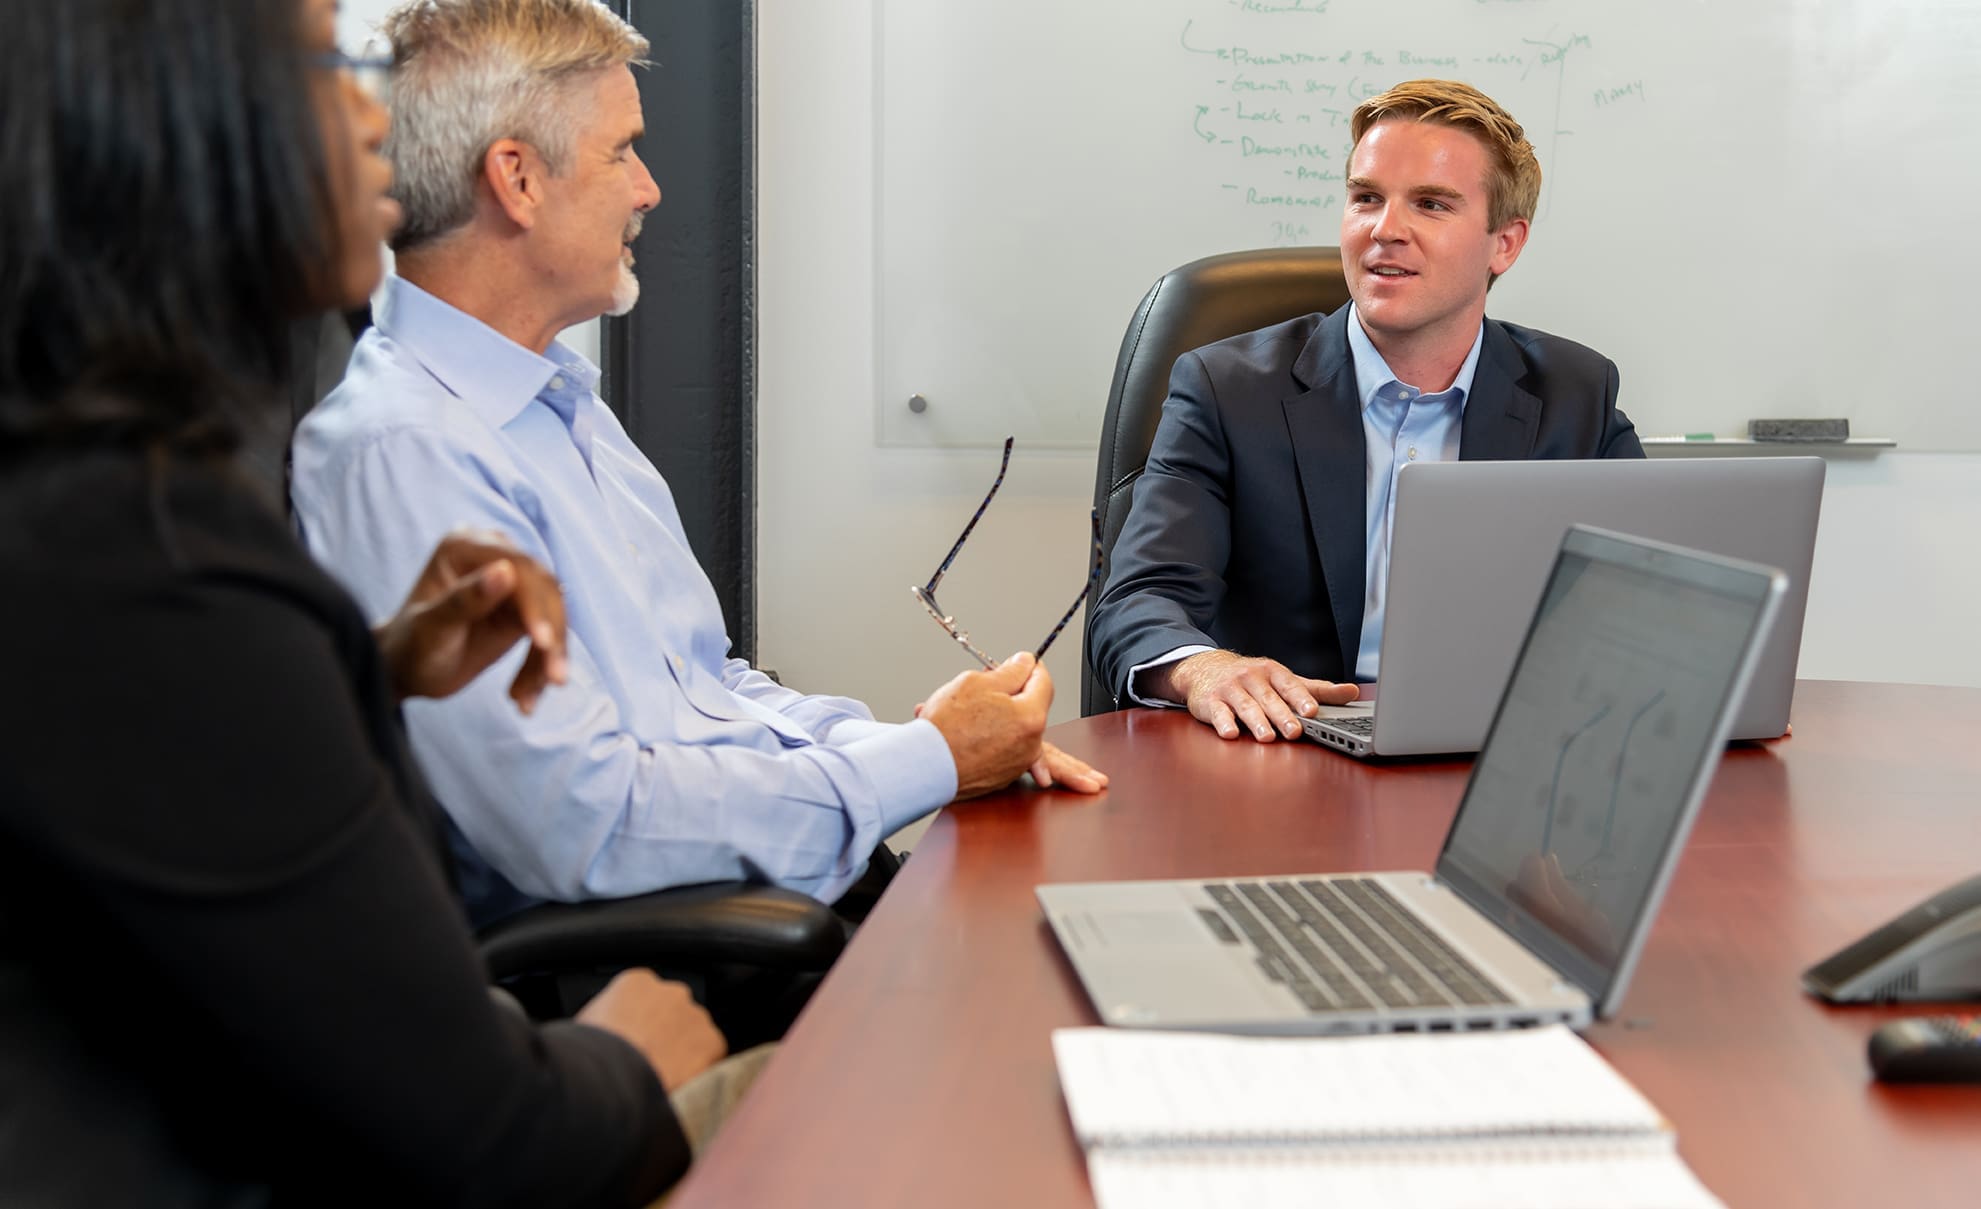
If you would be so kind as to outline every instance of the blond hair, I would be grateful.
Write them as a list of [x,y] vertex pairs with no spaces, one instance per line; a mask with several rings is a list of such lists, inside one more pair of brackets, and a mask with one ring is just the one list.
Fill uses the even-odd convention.
[[594,0],[412,0],[390,12],[380,27],[397,60],[391,90],[391,128],[383,151],[394,167],[392,194],[405,214],[391,244],[399,252],[442,238],[467,224],[474,214],[477,183],[487,151],[498,139],[513,138],[533,146],[554,175],[567,170],[582,117],[583,87],[596,73],[615,67],[644,65],[649,43],[637,30]]
[[1403,82],[1360,103],[1351,117],[1351,137],[1357,146],[1367,129],[1379,122],[1393,120],[1426,122],[1463,130],[1477,137],[1486,146],[1492,165],[1487,177],[1488,230],[1497,231],[1516,218],[1532,221],[1537,207],[1541,184],[1541,169],[1536,155],[1520,124],[1491,98],[1469,85],[1450,80],[1422,79]]

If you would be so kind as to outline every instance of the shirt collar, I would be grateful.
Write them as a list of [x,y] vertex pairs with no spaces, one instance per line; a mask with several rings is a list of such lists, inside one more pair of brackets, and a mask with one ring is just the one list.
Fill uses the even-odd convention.
[[584,357],[557,340],[541,356],[507,338],[486,324],[396,275],[387,276],[376,311],[374,323],[383,335],[408,347],[431,376],[493,428],[502,428],[543,392],[555,376],[564,378],[563,388],[591,394],[599,379],[599,369]]
[[[1347,325],[1360,405],[1366,411],[1381,389],[1391,383],[1400,383],[1363,328],[1351,302]],[[1461,408],[1469,396],[1482,350],[1484,326],[1482,321],[1479,331],[1451,387],[1444,394],[1455,393]]]

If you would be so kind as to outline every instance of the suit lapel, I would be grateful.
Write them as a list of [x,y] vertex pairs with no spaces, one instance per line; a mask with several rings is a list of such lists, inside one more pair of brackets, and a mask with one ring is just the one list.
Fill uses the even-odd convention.
[[1354,371],[1345,333],[1350,309],[1344,305],[1322,323],[1294,363],[1295,392],[1283,401],[1283,411],[1336,626],[1345,676],[1351,679],[1359,646],[1365,593],[1366,525],[1366,448]]
[[1472,388],[1466,401],[1461,430],[1460,460],[1522,460],[1531,456],[1537,437],[1541,403],[1539,398],[1520,387],[1515,377],[1523,372],[1521,358],[1512,340],[1495,321],[1485,322],[1485,337]]

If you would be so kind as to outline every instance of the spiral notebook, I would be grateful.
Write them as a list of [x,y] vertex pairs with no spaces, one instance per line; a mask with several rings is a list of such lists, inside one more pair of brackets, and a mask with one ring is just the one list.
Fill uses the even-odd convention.
[[1332,1204],[1449,1209],[1724,1209],[1677,1155],[1675,1135],[1653,1106],[1564,1025],[1517,1031],[1304,1039],[1272,1039],[1090,1028],[1055,1030],[1053,1044],[1064,1094],[1100,1209],[1166,1209],[1170,1206],[1262,1208]]

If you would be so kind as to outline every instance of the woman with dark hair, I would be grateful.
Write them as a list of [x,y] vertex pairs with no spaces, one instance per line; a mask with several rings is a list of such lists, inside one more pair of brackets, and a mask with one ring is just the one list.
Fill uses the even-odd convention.
[[622,975],[575,1022],[536,1027],[491,999],[448,879],[438,827],[397,723],[397,699],[451,693],[522,642],[511,693],[525,710],[564,671],[562,602],[547,573],[491,536],[446,540],[397,615],[373,634],[353,603],[310,562],[232,455],[288,381],[288,325],[313,312],[360,303],[379,279],[378,243],[391,224],[382,112],[334,49],[334,0],[62,0],[13,7],[0,48],[0,151],[15,180],[0,198],[0,626],[11,640],[0,737],[0,1203],[38,1206],[335,1204],[610,1205],[642,1203],[682,1171],[688,1148],[664,1092],[720,1056],[721,1038],[682,988],[644,974]]

